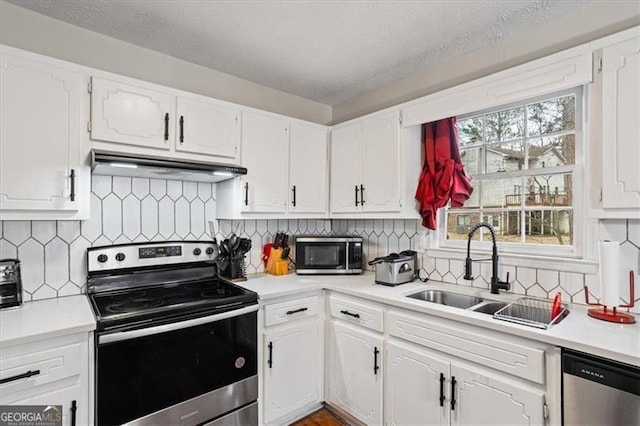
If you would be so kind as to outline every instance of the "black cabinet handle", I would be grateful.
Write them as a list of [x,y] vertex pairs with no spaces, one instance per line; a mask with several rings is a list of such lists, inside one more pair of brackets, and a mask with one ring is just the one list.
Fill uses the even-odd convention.
[[292,206],[295,207],[296,205],[296,187],[297,186],[293,185],[292,190]]
[[286,312],[286,315],[290,315],[301,312],[307,311],[309,309],[306,307],[302,308],[300,308],[296,310],[291,310]]
[[454,376],[452,376],[451,381],[451,410],[454,411],[455,409],[456,402],[455,397],[455,387],[457,382],[456,381]]
[[70,201],[75,201],[76,194],[75,193],[75,182],[76,176],[75,169],[71,169],[70,172],[69,179],[70,177]]
[[180,116],[179,124],[180,126],[180,131],[179,140],[181,144],[184,142],[184,116]]
[[358,195],[359,189],[357,185],[355,185],[355,206],[357,207],[359,204]]
[[272,368],[272,364],[273,364],[272,360],[273,344],[272,342],[269,342],[268,346],[269,352],[268,364],[269,368]]
[[379,351],[377,347],[374,347],[374,374],[377,375],[377,372],[379,368],[378,365],[378,355]]
[[440,373],[440,379],[439,377],[440,385],[440,391],[439,402],[441,407],[445,406],[444,405],[445,398],[444,393],[444,389],[445,377],[443,373]]
[[168,141],[169,137],[169,113],[165,113],[164,122],[164,140],[167,141]]
[[355,314],[345,310],[343,310],[339,312],[341,313],[355,318],[360,318],[360,315],[356,313]]
[[26,372],[25,373],[10,377],[2,379],[0,379],[0,384],[8,383],[22,379],[31,377],[40,374],[40,370],[30,370]]
[[248,190],[249,192],[249,184],[247,181],[244,186],[245,192],[244,206],[248,206],[249,195]]
[[77,408],[77,404],[76,400],[73,400],[71,403],[71,409],[70,407],[71,413],[71,426],[76,426],[76,418]]
[[365,189],[363,185],[360,185],[360,197],[361,201],[360,202],[361,206],[364,206],[365,202],[364,197],[364,193]]

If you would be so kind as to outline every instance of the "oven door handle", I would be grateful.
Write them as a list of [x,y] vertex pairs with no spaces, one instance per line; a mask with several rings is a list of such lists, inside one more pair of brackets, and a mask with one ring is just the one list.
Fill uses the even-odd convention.
[[119,332],[98,336],[98,342],[99,345],[153,335],[191,327],[204,324],[218,321],[234,317],[253,312],[258,311],[260,305],[253,305],[209,316],[196,318],[180,322],[167,324],[146,328],[128,331]]

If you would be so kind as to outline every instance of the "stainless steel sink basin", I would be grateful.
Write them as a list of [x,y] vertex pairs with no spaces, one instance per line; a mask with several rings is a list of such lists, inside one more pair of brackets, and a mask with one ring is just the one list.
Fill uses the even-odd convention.
[[495,314],[498,311],[503,308],[507,305],[507,303],[499,302],[491,302],[483,304],[482,305],[472,310],[475,312],[478,312],[491,315]]
[[428,291],[423,291],[409,295],[407,297],[425,301],[427,302],[440,304],[454,307],[462,309],[466,309],[480,303],[484,300],[478,297],[438,290],[426,290]]

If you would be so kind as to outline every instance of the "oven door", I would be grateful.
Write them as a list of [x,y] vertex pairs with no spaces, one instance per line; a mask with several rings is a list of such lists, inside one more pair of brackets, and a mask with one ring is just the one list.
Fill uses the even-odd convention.
[[110,425],[126,423],[145,425],[171,424],[176,425],[193,425],[202,423],[231,412],[256,400],[258,388],[257,373],[257,304],[224,313],[141,329],[99,335],[97,339],[96,396],[96,420],[98,425]]
[[296,269],[299,274],[304,273],[313,274],[342,273],[346,271],[347,267],[347,242],[331,241],[316,241],[314,242],[296,242]]

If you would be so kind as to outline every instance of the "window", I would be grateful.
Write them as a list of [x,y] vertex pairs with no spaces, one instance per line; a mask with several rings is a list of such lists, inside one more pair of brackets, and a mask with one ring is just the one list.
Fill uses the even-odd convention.
[[460,153],[466,171],[473,179],[474,192],[462,208],[445,208],[441,246],[455,246],[460,239],[466,241],[469,228],[479,222],[488,222],[495,227],[497,240],[516,251],[520,248],[543,245],[564,247],[573,251],[575,230],[574,211],[576,188],[576,147],[580,153],[580,125],[581,91],[575,90],[458,118]]

